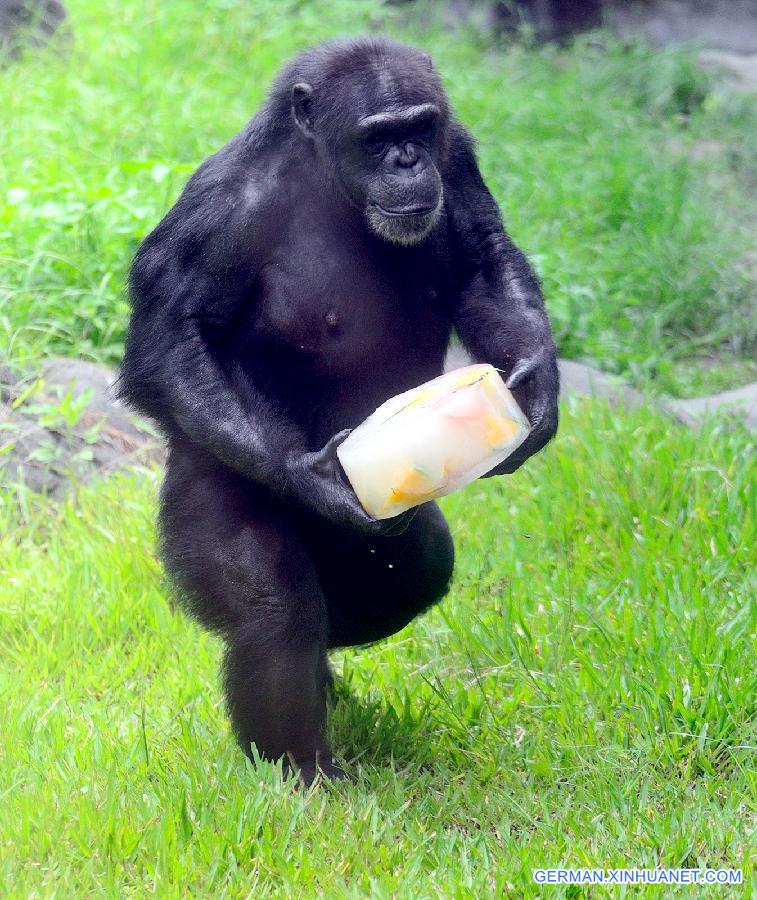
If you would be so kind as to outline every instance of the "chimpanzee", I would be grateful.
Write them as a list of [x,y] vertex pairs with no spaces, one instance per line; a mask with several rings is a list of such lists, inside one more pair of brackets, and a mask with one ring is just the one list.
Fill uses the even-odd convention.
[[340,778],[326,739],[327,650],[363,644],[392,635],[446,593],[453,571],[453,543],[444,517],[435,502],[382,522],[364,512],[337,461],[335,450],[346,434],[386,399],[440,374],[453,328],[472,357],[501,369],[534,429],[520,449],[491,475],[513,472],[556,432],[558,383],[555,349],[537,278],[503,229],[498,208],[479,174],[471,138],[451,114],[440,79],[427,54],[388,40],[333,41],[301,54],[284,66],[261,110],[237,136],[200,166],[171,210],[138,249],[129,278],[133,308],[121,378],[122,396],[162,427],[170,450],[161,498],[160,525],[163,560],[193,614],[226,639],[225,688],[232,725],[244,751],[281,759],[308,784],[320,772]]

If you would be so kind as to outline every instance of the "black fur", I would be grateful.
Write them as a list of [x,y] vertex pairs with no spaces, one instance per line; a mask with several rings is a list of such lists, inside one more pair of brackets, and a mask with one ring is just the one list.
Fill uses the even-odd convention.
[[444,518],[435,503],[383,524],[366,515],[343,477],[334,454],[338,443],[385,399],[440,374],[453,327],[473,356],[509,372],[516,396],[535,427],[530,439],[500,471],[512,471],[556,433],[558,384],[554,345],[537,281],[526,260],[503,231],[499,212],[478,171],[470,137],[451,117],[441,84],[426,54],[386,40],[329,43],[299,56],[282,70],[265,105],[241,133],[199,167],[177,202],[138,250],[131,273],[132,315],[121,379],[123,397],[162,426],[170,448],[160,516],[164,561],[197,616],[227,639],[225,682],[231,717],[241,745],[248,753],[253,742],[267,758],[286,756],[308,781],[318,768],[337,776],[325,737],[326,652],[332,647],[365,643],[390,635],[444,595],[453,570],[453,546]]

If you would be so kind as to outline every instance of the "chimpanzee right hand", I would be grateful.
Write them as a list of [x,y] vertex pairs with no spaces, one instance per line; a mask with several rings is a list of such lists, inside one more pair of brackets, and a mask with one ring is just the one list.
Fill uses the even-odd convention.
[[314,512],[335,524],[371,535],[386,536],[401,534],[408,528],[417,509],[412,509],[395,517],[383,520],[376,519],[364,510],[344,473],[336,453],[338,447],[350,433],[350,428],[337,433],[320,451],[304,453],[290,459],[287,464],[288,481],[297,500]]

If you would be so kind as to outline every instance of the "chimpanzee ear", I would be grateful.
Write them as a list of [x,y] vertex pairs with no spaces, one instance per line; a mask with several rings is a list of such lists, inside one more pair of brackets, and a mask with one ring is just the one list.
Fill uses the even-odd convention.
[[292,105],[292,113],[296,123],[302,132],[307,136],[311,136],[314,130],[313,111],[313,88],[307,83],[300,82],[295,84],[292,89],[291,99]]

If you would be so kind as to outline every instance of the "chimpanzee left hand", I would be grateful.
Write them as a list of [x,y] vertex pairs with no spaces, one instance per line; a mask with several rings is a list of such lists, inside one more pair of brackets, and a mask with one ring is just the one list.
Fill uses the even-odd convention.
[[517,363],[506,381],[506,385],[511,391],[521,409],[531,423],[531,431],[522,445],[507,459],[483,476],[488,477],[510,474],[517,470],[526,460],[544,447],[557,431],[559,382],[557,366],[553,348],[551,347]]

